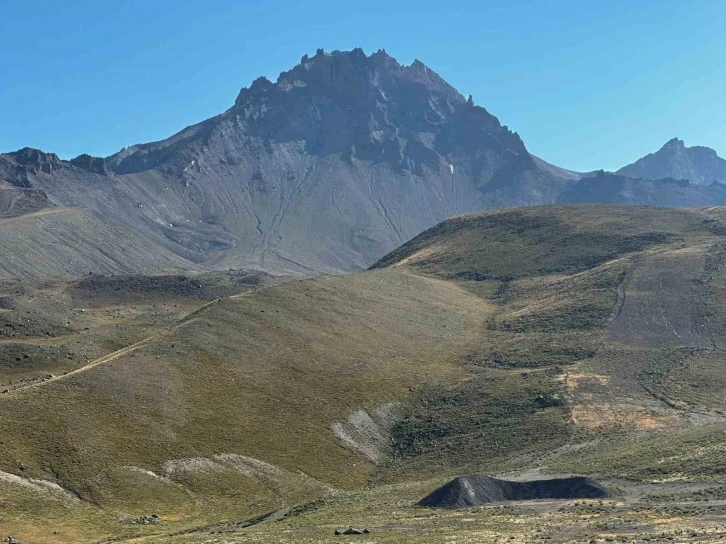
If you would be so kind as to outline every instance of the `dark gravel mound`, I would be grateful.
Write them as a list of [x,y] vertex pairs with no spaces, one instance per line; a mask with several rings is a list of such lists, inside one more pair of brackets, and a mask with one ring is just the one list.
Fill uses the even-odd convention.
[[454,479],[422,499],[417,505],[421,506],[454,509],[475,506],[493,502],[505,501],[549,499],[602,498],[608,495],[607,490],[597,482],[584,477],[574,477],[527,481],[510,481],[497,479],[481,475],[464,475]]

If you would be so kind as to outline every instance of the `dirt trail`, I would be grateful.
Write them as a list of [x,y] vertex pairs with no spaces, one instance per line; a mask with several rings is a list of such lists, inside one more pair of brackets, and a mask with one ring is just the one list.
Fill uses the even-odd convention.
[[32,383],[20,386],[4,393],[0,393],[0,396],[6,396],[17,392],[50,384],[80,374],[133,352],[166,335],[175,331],[221,301],[226,300],[232,300],[245,297],[277,286],[277,284],[272,284],[227,297],[216,299],[204,304],[186,315],[175,323],[157,332],[130,345],[96,359],[81,367],[67,373]]
[[[7,396],[22,391],[43,386],[66,379],[85,372],[129,354],[172,332],[177,330],[215,305],[226,300],[234,300],[242,298],[279,286],[279,282],[264,286],[226,297],[219,298],[204,304],[187,314],[176,322],[153,334],[125,347],[98,358],[81,367],[67,373],[46,378],[39,381],[22,385],[4,392],[0,390],[0,397]],[[418,276],[428,282],[446,284],[445,280],[440,280]],[[311,278],[306,277],[290,281],[290,284],[304,281]],[[466,292],[463,288],[452,284],[454,288]],[[320,278],[324,276],[316,276]]]

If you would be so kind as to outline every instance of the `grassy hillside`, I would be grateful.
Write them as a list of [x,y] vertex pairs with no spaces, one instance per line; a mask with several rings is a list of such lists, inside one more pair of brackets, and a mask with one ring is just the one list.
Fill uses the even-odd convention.
[[[518,209],[457,217],[426,232],[379,262],[375,270],[348,276],[285,281],[235,275],[195,278],[87,278],[62,285],[7,282],[0,293],[3,314],[13,323],[5,344],[38,347],[28,358],[3,362],[0,375],[17,380],[0,399],[0,523],[36,542],[76,542],[137,535],[150,542],[326,542],[336,526],[372,525],[380,542],[447,542],[474,531],[476,542],[495,542],[503,530],[521,542],[635,539],[637,534],[676,538],[678,526],[719,534],[704,509],[672,518],[672,498],[646,502],[649,494],[688,495],[724,482],[719,456],[725,444],[722,367],[726,362],[726,270],[722,211],[583,206]],[[585,473],[603,479],[620,494],[613,502],[490,509],[443,516],[411,507],[416,500],[452,475],[477,471],[532,476],[548,471]],[[137,525],[128,520],[154,513],[162,520],[158,525]],[[284,521],[256,523],[275,510]],[[126,335],[116,346],[113,328]],[[41,317],[39,308],[55,309]]]
[[92,275],[73,280],[43,280],[31,281],[9,280],[0,283],[0,392],[27,386],[51,376],[61,376],[110,353],[144,339],[171,326],[201,305],[222,297],[261,287],[284,279],[275,279],[262,274],[239,271],[226,273],[208,273],[200,275],[152,276],[102,276]]
[[[473,360],[485,368],[524,370],[521,376],[531,379],[533,370],[558,372],[562,397],[567,401],[572,434],[561,441],[569,447],[597,436],[616,436],[615,443],[631,433],[721,420],[722,373],[726,358],[724,342],[726,330],[724,232],[721,209],[681,210],[580,206],[498,211],[454,218],[424,233],[377,263],[377,267],[392,267],[450,280],[465,278],[458,283],[499,306],[487,324],[486,338]],[[608,455],[612,444],[598,442],[589,449],[591,471],[598,473],[600,454]],[[506,393],[512,400],[511,412],[516,414],[516,400],[527,388],[519,384]],[[499,378],[496,387],[489,386],[487,399],[476,403],[480,408],[508,381]],[[559,468],[583,471],[583,463],[562,461]],[[440,420],[446,409],[430,408],[429,422]],[[484,440],[483,454],[484,459],[492,448],[492,440]],[[654,447],[670,437],[669,433],[653,439]],[[555,430],[556,425],[538,426],[536,430]],[[445,449],[430,447],[440,457]],[[672,473],[680,461],[668,465]],[[632,475],[643,474],[634,465]],[[514,449],[527,452],[518,444]],[[453,450],[464,456],[460,447]]]
[[376,263],[373,268],[404,265],[415,270],[451,279],[508,279],[559,273],[570,273],[589,269],[617,257],[668,243],[674,244],[711,236],[722,225],[704,212],[658,208],[579,205],[566,207],[562,206],[533,207],[480,213],[455,217],[419,235]]
[[[330,427],[359,409],[371,411],[428,383],[454,384],[467,376],[459,361],[476,341],[490,307],[456,285],[397,272],[378,272],[346,277],[323,278],[274,285],[214,304],[149,344],[109,362],[67,377],[0,395],[0,433],[4,438],[0,470],[16,474],[23,463],[22,476],[57,482],[86,502],[130,518],[155,513],[171,523],[188,524],[273,510],[324,494],[329,487],[354,489],[364,484],[374,467],[337,439]],[[21,527],[23,518],[5,522]],[[118,526],[120,533],[138,528]]]

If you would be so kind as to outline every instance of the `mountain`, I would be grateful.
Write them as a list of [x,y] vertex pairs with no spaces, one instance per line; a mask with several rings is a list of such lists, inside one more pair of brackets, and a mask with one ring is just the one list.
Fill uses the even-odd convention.
[[[451,216],[487,209],[567,202],[610,202],[673,206],[725,204],[724,187],[661,182],[578,174],[550,164],[529,153],[521,138],[419,61],[404,66],[382,50],[367,56],[360,48],[345,52],[320,50],[271,82],[262,76],[241,91],[228,111],[185,129],[163,141],[130,146],[105,159],[84,154],[67,162],[50,153],[27,148],[0,156],[0,224],[11,230],[17,224],[6,219],[50,208],[87,210],[106,225],[97,232],[133,232],[136,259],[122,270],[126,273],[158,273],[158,255],[174,255],[176,270],[245,268],[280,273],[337,273],[364,269],[420,232]],[[69,275],[91,272],[108,273],[120,267],[93,267],[113,242],[99,235],[98,241],[89,236],[76,249],[88,257],[81,266],[39,266],[15,246],[0,243],[0,252],[12,254],[19,274]],[[43,249],[50,261],[61,264],[66,257],[53,244]],[[48,227],[58,234],[67,225]],[[75,238],[72,229],[60,237]]]
[[659,150],[640,159],[635,162],[620,169],[617,173],[634,178],[655,179],[665,178],[684,179],[696,185],[709,185],[714,182],[726,183],[726,160],[718,156],[713,149],[700,146],[686,147],[683,141],[675,138],[669,141]]
[[[374,540],[418,542],[444,542],[471,540],[471,523],[484,524],[478,535],[514,534],[518,542],[661,539],[667,528],[713,527],[714,516],[723,516],[723,453],[725,437],[726,210],[580,205],[527,207],[457,216],[433,227],[382,259],[372,271],[292,280],[230,271],[186,276],[88,276],[73,279],[0,281],[0,526],[18,541],[54,544],[138,540],[149,542],[332,542],[335,526],[370,527]],[[612,502],[560,502],[530,511],[486,510],[486,515],[452,518],[415,507],[416,502],[458,474],[536,475],[540,472],[588,475],[620,493]],[[603,517],[612,515],[637,522],[602,525]],[[677,520],[662,514],[676,505]]]
[[148,239],[153,252],[159,245],[186,259],[211,268],[250,267],[281,272],[338,272],[364,268],[417,233],[450,216],[485,208],[549,203],[577,176],[529,155],[521,139],[483,108],[475,105],[418,60],[404,67],[382,50],[368,56],[358,49],[348,52],[318,52],[271,82],[261,77],[240,92],[233,106],[225,113],[188,128],[164,141],[132,146],[106,159],[85,155],[66,162],[52,154],[26,149],[0,157],[2,179],[15,187],[41,190],[55,206],[88,208]]

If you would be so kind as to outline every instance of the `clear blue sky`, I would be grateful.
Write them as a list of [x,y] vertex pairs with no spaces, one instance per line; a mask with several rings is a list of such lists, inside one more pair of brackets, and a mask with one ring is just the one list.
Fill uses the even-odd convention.
[[83,152],[104,156],[130,144],[161,139],[188,125],[226,110],[242,87],[261,74],[273,79],[319,47],[329,50],[362,47],[368,54],[382,47],[404,64],[418,58],[521,135],[530,151],[555,164],[577,170],[614,169],[654,150],[676,135],[691,145],[707,145],[726,156],[726,1],[687,2],[671,0],[484,1],[370,0],[363,2],[268,0],[264,2],[221,0],[66,0],[4,0],[0,18],[0,152],[33,146],[70,158]]

